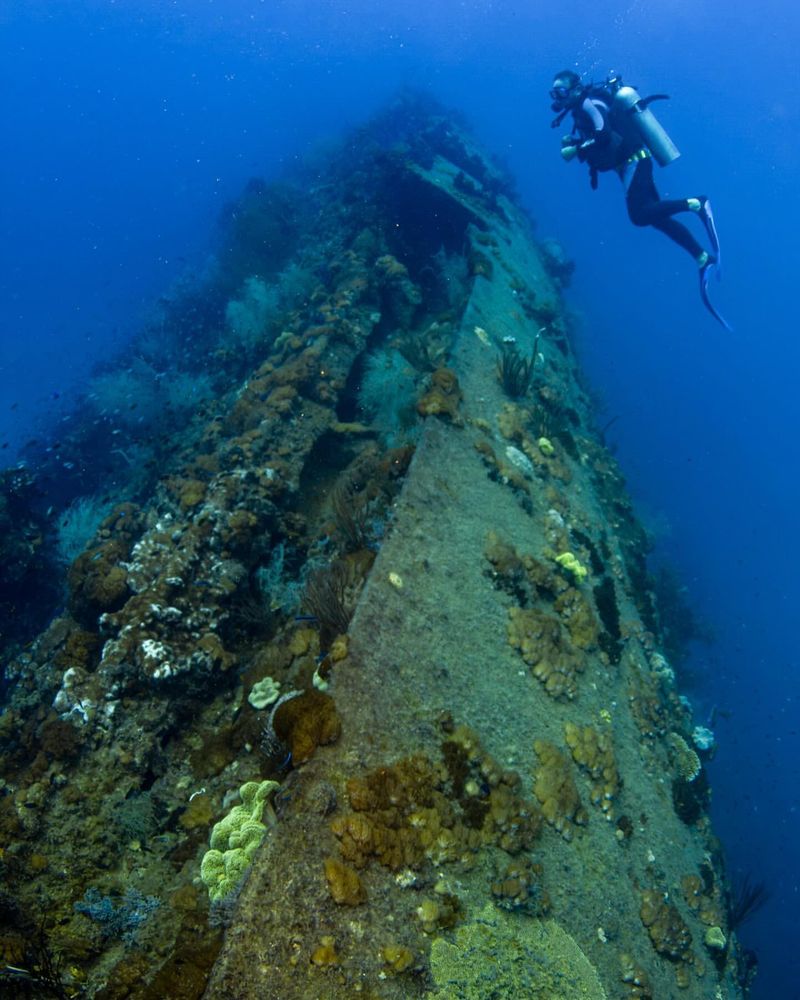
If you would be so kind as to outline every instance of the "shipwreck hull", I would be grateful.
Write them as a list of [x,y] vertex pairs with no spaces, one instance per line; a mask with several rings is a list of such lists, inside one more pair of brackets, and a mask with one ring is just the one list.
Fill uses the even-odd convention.
[[[208,1000],[239,997],[466,996],[596,997],[736,995],[735,968],[703,944],[710,922],[724,920],[720,882],[709,882],[709,857],[718,849],[705,817],[688,826],[675,811],[672,782],[681,782],[669,734],[687,725],[643,616],[654,613],[641,587],[642,541],[618,472],[592,433],[592,413],[563,330],[558,276],[532,236],[528,219],[504,197],[492,211],[464,185],[459,168],[441,157],[428,170],[409,163],[415,182],[430,184],[470,217],[470,250],[486,260],[474,279],[449,363],[458,380],[460,399],[455,416],[427,419],[393,514],[392,527],[369,574],[349,628],[348,655],[333,668],[329,691],[341,718],[341,737],[292,775],[288,804],[255,861],[206,993]],[[563,579],[587,596],[586,609],[599,623],[592,639],[572,633],[582,661],[561,673],[555,649],[551,666],[531,667],[509,636],[512,609],[530,601],[519,560],[529,555],[546,563],[573,548],[592,566],[581,581]],[[441,803],[428,814],[421,807],[427,791],[392,784],[391,769],[420,756],[435,767],[459,746],[479,787],[458,788],[454,762],[439,787],[455,801],[456,821]],[[511,401],[503,390],[496,361],[504,341],[537,354],[530,396]],[[484,804],[505,780],[525,804],[510,808],[493,833],[470,814],[469,794]],[[547,893],[547,905],[503,898],[504,871],[511,864],[508,893],[519,888],[514,862],[529,859],[542,869],[529,894]],[[537,756],[537,740],[555,746],[566,784],[574,779],[580,807],[565,793],[548,803],[547,751]],[[396,854],[374,842],[382,838],[414,841],[415,823],[443,831],[420,851],[416,844]],[[386,794],[405,816],[381,817],[389,801],[361,802],[367,777],[390,784]],[[330,859],[340,860],[360,885],[350,896],[325,875]],[[572,726],[609,749],[604,764],[582,758]],[[549,816],[533,835],[514,841],[529,809]],[[368,821],[363,851],[353,847],[346,817]],[[538,391],[542,395],[552,453],[536,428]],[[436,948],[431,971],[431,944],[456,941],[449,954]],[[550,609],[559,600],[551,593],[540,603]],[[547,641],[533,630],[531,645]]]
[[[647,542],[616,464],[603,445],[575,354],[561,294],[572,267],[557,244],[539,242],[507,179],[459,125],[426,101],[408,97],[351,137],[307,191],[250,185],[233,211],[213,290],[193,297],[207,308],[204,337],[265,300],[268,280],[302,289],[239,355],[229,345],[211,355],[230,381],[187,427],[163,442],[156,480],[117,506],[68,573],[69,608],[9,664],[10,695],[0,725],[6,747],[0,812],[8,893],[2,926],[8,965],[35,970],[31,954],[62,954],[67,996],[186,1000],[515,997],[738,997],[747,974],[731,929],[721,853],[707,817],[708,783],[663,645],[660,615],[646,567]],[[259,700],[271,677],[279,701]]]

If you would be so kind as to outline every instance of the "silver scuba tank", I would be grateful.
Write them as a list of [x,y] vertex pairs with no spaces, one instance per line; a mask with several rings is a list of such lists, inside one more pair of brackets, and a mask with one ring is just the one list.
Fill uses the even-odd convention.
[[651,101],[658,98],[643,99],[635,89],[628,85],[622,85],[615,91],[614,100],[615,110],[629,118],[639,136],[660,166],[665,166],[677,159],[681,154],[648,106]]

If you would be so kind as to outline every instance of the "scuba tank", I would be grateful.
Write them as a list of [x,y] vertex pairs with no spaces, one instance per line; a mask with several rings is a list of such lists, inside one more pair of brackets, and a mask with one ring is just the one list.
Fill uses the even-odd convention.
[[681,154],[648,106],[655,100],[667,99],[668,95],[658,94],[644,98],[632,87],[623,83],[621,77],[611,75],[607,82],[607,87],[613,95],[612,113],[619,116],[620,120],[632,124],[638,137],[651,153],[660,166],[666,166],[678,158]]

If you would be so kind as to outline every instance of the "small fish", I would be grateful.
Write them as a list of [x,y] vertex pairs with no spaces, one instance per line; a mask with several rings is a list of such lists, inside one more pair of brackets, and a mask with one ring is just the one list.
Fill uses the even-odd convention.
[[26,969],[9,965],[3,966],[1,971],[3,975],[19,979],[28,980],[34,982],[36,978],[33,973]]

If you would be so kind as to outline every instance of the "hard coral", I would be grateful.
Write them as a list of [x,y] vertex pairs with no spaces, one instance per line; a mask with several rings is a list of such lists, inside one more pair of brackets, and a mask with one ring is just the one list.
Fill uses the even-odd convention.
[[530,665],[534,676],[542,682],[548,694],[557,699],[573,699],[577,691],[577,675],[584,670],[584,657],[577,649],[573,648],[558,619],[537,608],[527,609],[517,608],[509,609],[508,642],[519,651],[524,661]]
[[516,772],[502,771],[496,761],[484,751],[476,734],[466,726],[458,726],[442,745],[443,754],[454,796],[463,812],[463,823],[471,828],[480,829],[482,842],[495,844],[512,855],[530,848],[541,828],[542,818],[539,810],[519,795],[520,780]]
[[482,751],[475,735],[461,726],[445,744],[445,768],[420,755],[405,758],[390,767],[379,768],[346,784],[352,812],[333,820],[332,830],[339,839],[342,857],[358,868],[364,868],[372,856],[389,869],[419,868],[429,861],[438,864],[467,858],[484,845],[493,844],[511,853],[530,848],[539,830],[541,818],[537,809],[517,795],[518,776],[503,771]]
[[336,742],[341,732],[341,721],[336,710],[334,701],[330,696],[319,691],[311,689],[285,701],[279,705],[272,721],[275,734],[280,741],[290,747],[294,764],[301,764],[310,759],[318,746]]
[[422,300],[421,292],[410,278],[406,267],[393,256],[386,254],[375,260],[375,272],[383,292],[383,304],[398,326],[404,329],[410,327],[415,313]]
[[612,817],[612,801],[619,791],[619,781],[610,734],[600,733],[590,726],[580,727],[570,722],[565,722],[565,740],[571,750],[574,761],[586,771],[593,780],[591,795],[592,802],[600,807],[610,821]]
[[503,436],[514,443],[521,444],[527,439],[527,429],[531,419],[531,411],[515,403],[506,402],[497,416],[498,428]]
[[687,783],[694,782],[700,773],[702,765],[698,755],[680,734],[673,732],[668,735],[668,741],[671,747],[673,762],[680,780]]
[[340,840],[340,849],[344,858],[360,868],[365,866],[369,857],[374,856],[385,866],[394,869],[420,866],[425,858],[425,852],[442,830],[451,828],[453,823],[452,809],[436,786],[444,779],[441,772],[437,775],[427,758],[417,756],[404,759],[391,767],[379,768],[362,778],[350,779],[347,784],[348,797],[354,812],[333,821],[332,830]]
[[640,913],[641,920],[647,930],[654,948],[658,953],[672,961],[680,963],[691,961],[692,957],[691,947],[692,939],[691,933],[675,906],[667,902],[662,892],[652,889],[643,892]]
[[597,621],[590,603],[584,595],[574,588],[569,588],[557,598],[553,605],[555,610],[568,630],[571,641],[576,648],[583,650],[591,650],[597,643],[599,630]]
[[429,1000],[451,1000],[454,996],[467,1000],[490,1000],[497,997],[522,998],[546,998],[550,1000],[575,1000],[579,998],[606,1000],[607,995],[596,971],[574,939],[554,920],[523,920],[496,909],[490,904],[457,930],[454,938],[437,937],[431,947],[431,973],[434,989],[426,995]]
[[180,476],[172,476],[165,479],[165,486],[171,495],[176,499],[183,511],[188,511],[202,503],[205,497],[206,485],[203,481],[193,478],[187,478]]
[[201,878],[206,885],[212,902],[218,902],[233,891],[242,879],[266,833],[267,827],[261,820],[266,809],[271,815],[270,821],[274,823],[274,815],[268,801],[274,790],[279,787],[277,782],[266,780],[262,782],[246,782],[239,790],[241,805],[234,806],[228,814],[214,826],[210,839],[210,848],[203,857],[201,865]]
[[49,715],[41,727],[39,733],[39,740],[41,748],[48,757],[62,762],[69,761],[78,755],[83,744],[83,738],[76,726],[69,722]]
[[312,953],[311,957],[311,961],[315,966],[322,967],[327,967],[339,965],[341,961],[335,947],[335,939],[329,935],[323,935],[319,944]]
[[413,964],[414,956],[412,951],[408,947],[392,942],[382,947],[380,954],[383,961],[387,966],[390,971],[396,974],[404,972]]
[[417,412],[424,417],[433,415],[445,417],[453,421],[458,420],[458,409],[462,395],[456,374],[449,368],[439,368],[432,374],[430,387],[417,403]]
[[554,559],[560,566],[573,575],[576,582],[580,582],[584,580],[588,574],[588,570],[577,558],[572,552],[566,551]]
[[565,840],[571,840],[574,832],[575,825],[585,825],[588,819],[586,812],[581,804],[568,759],[554,744],[538,739],[533,746],[541,763],[535,774],[534,792],[541,805],[545,819],[560,832]]
[[121,608],[129,594],[127,572],[120,563],[128,553],[121,542],[112,540],[84,552],[72,563],[68,575],[70,598],[70,609],[78,621],[91,627],[95,624],[100,614]]
[[628,995],[639,1000],[652,1000],[653,996],[648,975],[642,968],[630,955],[624,953],[620,955],[621,976],[622,982],[628,985],[630,991]]
[[436,898],[424,898],[416,910],[416,915],[420,922],[424,932],[430,935],[442,930],[449,930],[456,926],[462,914],[462,908],[458,897],[450,893],[443,893],[439,892]]
[[541,884],[542,868],[541,864],[533,864],[523,858],[511,862],[497,880],[491,884],[491,892],[497,906],[513,912],[519,912],[538,917],[545,915],[549,910],[551,905],[549,895]]
[[335,858],[326,858],[324,862],[325,874],[331,896],[336,903],[340,905],[354,906],[366,901],[367,895],[358,872],[350,866]]
[[76,625],[71,627],[62,647],[55,658],[56,665],[64,669],[74,666],[78,666],[91,671],[96,664],[102,644],[101,637],[96,633],[82,629]]
[[724,921],[724,906],[720,894],[719,886],[714,882],[712,869],[708,866],[703,866],[706,880],[695,874],[685,875],[681,880],[681,885],[685,901],[690,909],[697,914],[702,923],[708,926],[721,925]]

